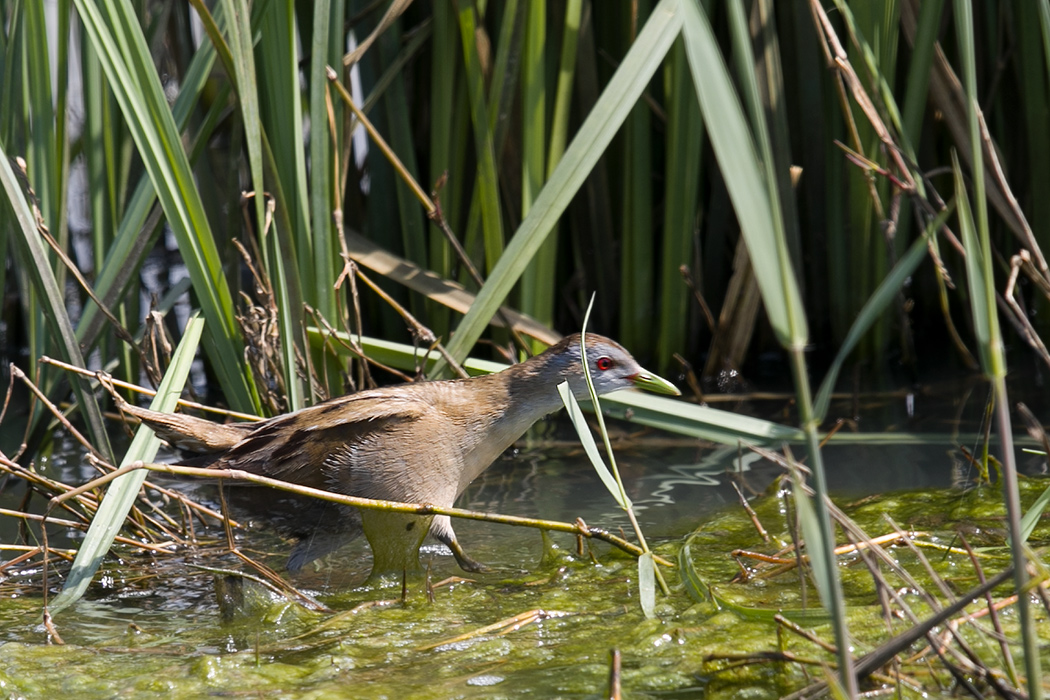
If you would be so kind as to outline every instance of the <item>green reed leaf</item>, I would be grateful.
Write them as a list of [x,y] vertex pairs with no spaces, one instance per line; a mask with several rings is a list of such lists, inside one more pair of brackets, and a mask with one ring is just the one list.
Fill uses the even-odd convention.
[[[121,528],[137,497],[148,472],[140,469],[123,475],[113,480],[91,523],[75,559],[62,591],[47,607],[53,615],[74,603],[83,595]],[[204,320],[195,314],[189,321],[167,371],[150,406],[152,411],[173,412],[190,371],[204,327]],[[122,468],[138,461],[147,462],[153,461],[160,446],[160,441],[149,427],[141,424],[121,464]]]

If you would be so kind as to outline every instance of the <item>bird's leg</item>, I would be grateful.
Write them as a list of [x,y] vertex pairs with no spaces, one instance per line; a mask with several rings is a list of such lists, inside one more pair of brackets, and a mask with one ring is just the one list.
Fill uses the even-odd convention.
[[420,546],[427,534],[430,516],[423,517],[399,513],[370,510],[362,510],[361,516],[363,529],[371,547],[373,555],[372,579],[385,574],[400,574],[406,571],[413,573],[421,573],[418,554]]
[[431,534],[450,549],[455,557],[460,568],[467,572],[474,573],[484,573],[493,571],[493,569],[471,558],[463,549],[459,543],[452,528],[450,518],[446,516],[435,516],[430,529]]

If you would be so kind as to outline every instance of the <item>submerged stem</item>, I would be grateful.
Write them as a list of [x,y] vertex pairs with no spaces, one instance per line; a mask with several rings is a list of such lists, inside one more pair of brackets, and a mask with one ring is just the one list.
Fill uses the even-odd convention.
[[810,390],[804,355],[801,348],[791,348],[789,352],[797,394],[801,426],[804,432],[813,478],[817,504],[816,511],[821,537],[822,551],[816,552],[810,551],[810,557],[822,557],[826,563],[829,580],[827,600],[822,601],[832,617],[839,660],[839,676],[845,687],[847,697],[855,698],[858,691],[845,613],[845,603],[834,548],[834,533],[826,504],[827,490],[826,478],[819,443],[818,425],[814,416]]
[[1027,590],[1029,581],[1025,543],[1022,537],[1021,518],[1021,508],[1007,393],[1004,374],[997,374],[993,380],[996,415],[1002,450],[1002,473],[1004,497],[1007,513],[1007,522],[1010,535],[1011,557],[1014,563],[1014,577],[1017,594],[1017,603],[1030,697],[1036,700],[1043,698],[1041,682],[1042,673],[1038,650],[1039,646]]

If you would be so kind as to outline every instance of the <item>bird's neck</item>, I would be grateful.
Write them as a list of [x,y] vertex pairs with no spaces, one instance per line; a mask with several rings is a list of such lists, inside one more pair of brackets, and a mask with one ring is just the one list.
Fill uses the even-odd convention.
[[[557,362],[551,362],[549,357],[541,355],[487,377],[470,380],[471,385],[483,393],[473,395],[475,420],[474,427],[479,438],[464,455],[464,471],[461,475],[459,488],[460,492],[495,459],[514,443],[540,418],[561,408],[562,404],[557,387],[565,378]],[[477,420],[479,410],[484,417]]]
[[563,407],[562,401],[557,386],[568,378],[567,358],[549,353],[545,353],[513,366],[495,376],[501,379],[505,384],[509,401],[508,413],[512,413],[525,424],[522,432],[538,419]]

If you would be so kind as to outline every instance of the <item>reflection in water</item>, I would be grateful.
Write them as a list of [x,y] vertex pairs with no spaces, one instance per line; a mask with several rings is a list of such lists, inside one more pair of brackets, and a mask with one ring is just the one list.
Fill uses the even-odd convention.
[[730,473],[742,475],[752,471],[752,466],[761,463],[767,463],[760,455],[734,447],[718,447],[694,465],[670,464],[666,468],[672,475],[654,475],[646,478],[650,481],[658,481],[658,485],[652,491],[649,497],[635,504],[642,506],[646,504],[671,505],[677,503],[674,493],[675,487],[694,488],[714,488],[724,486],[726,482],[726,474]]

